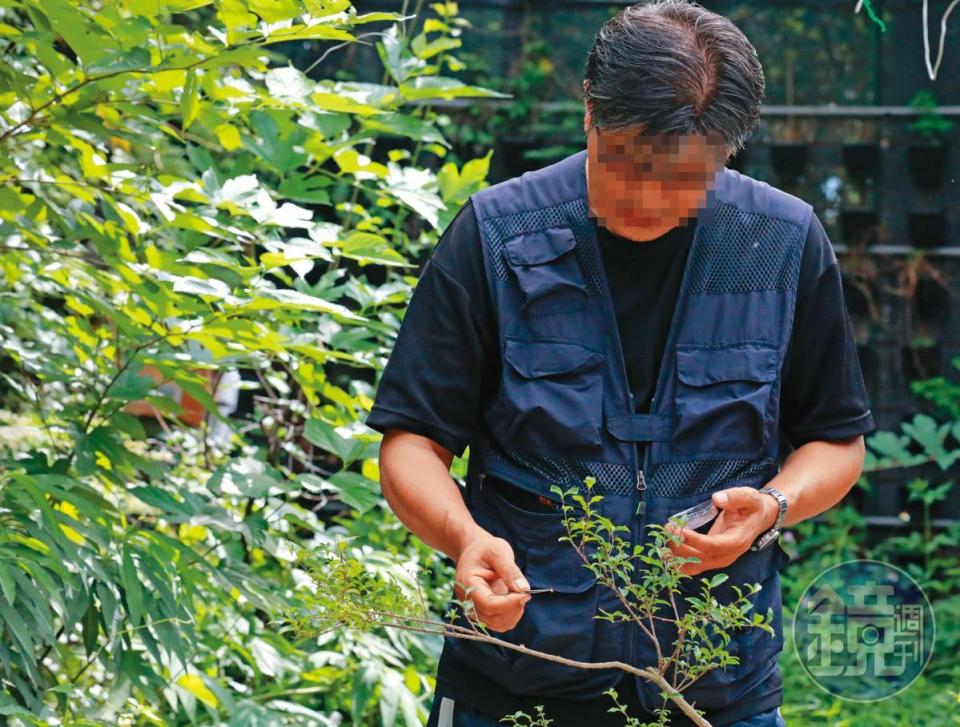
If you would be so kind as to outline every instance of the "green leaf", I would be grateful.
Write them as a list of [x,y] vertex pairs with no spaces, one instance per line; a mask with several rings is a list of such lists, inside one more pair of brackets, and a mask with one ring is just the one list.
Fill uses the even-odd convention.
[[501,93],[488,89],[464,84],[456,79],[438,76],[423,76],[415,78],[412,83],[401,83],[400,92],[406,100],[412,101],[435,98],[440,99],[449,99],[465,97],[473,97],[512,98],[510,94]]
[[319,419],[314,418],[307,421],[304,430],[304,437],[312,444],[335,454],[342,460],[346,467],[359,457],[365,446],[363,442],[356,441],[342,436],[336,432],[333,426]]
[[278,494],[296,489],[296,481],[284,478],[278,471],[261,461],[246,457],[232,460],[218,468],[208,482],[208,487],[222,493],[250,498],[262,498],[272,494]]
[[72,3],[65,0],[43,0],[42,11],[49,19],[52,29],[62,37],[84,64],[90,64],[102,57],[107,50],[115,49],[116,45],[108,35],[102,32],[89,15],[83,13]]
[[267,310],[285,308],[307,311],[318,311],[332,314],[339,318],[357,322],[366,320],[365,318],[354,313],[344,306],[313,296],[293,290],[285,289],[263,289],[258,292],[260,297],[242,305],[240,310],[247,311]]
[[714,575],[711,579],[709,584],[711,588],[715,588],[723,583],[728,580],[729,576],[725,573],[719,573]]
[[143,593],[141,584],[130,548],[125,545],[122,550],[121,579],[124,591],[124,598],[131,624],[135,627],[140,626],[143,612]]
[[417,57],[424,60],[428,59],[444,51],[459,48],[462,44],[459,38],[445,37],[437,38],[431,41],[427,38],[426,34],[422,33],[414,37],[411,43],[411,48]]
[[97,609],[95,600],[91,598],[83,618],[82,625],[82,632],[84,649],[87,655],[92,655],[96,649],[99,633],[99,614]]
[[182,120],[182,129],[187,130],[196,118],[199,110],[199,96],[200,90],[196,70],[192,68],[187,73],[185,84],[182,92],[180,104]]
[[378,484],[360,474],[353,472],[342,471],[329,478],[329,482],[335,487],[341,499],[346,503],[361,513],[365,512],[375,506],[379,500],[380,494],[380,489]]
[[16,593],[16,584],[9,569],[6,566],[3,561],[0,561],[0,589],[9,604],[13,606],[15,601]]
[[300,40],[327,40],[350,41],[355,40],[355,36],[347,31],[322,23],[308,25],[300,24],[273,30],[267,37],[263,44],[270,44],[285,41]]
[[110,398],[121,401],[134,401],[142,399],[154,389],[157,385],[154,379],[148,376],[141,375],[142,365],[135,364],[127,367],[115,381],[108,391]]

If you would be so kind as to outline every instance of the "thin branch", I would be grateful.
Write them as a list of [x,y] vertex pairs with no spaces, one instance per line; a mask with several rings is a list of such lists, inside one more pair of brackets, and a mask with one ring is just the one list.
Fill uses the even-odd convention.
[[682,694],[676,691],[654,667],[636,667],[621,661],[587,662],[576,660],[537,650],[488,635],[470,632],[462,627],[437,621],[381,612],[374,612],[397,620],[393,622],[380,622],[384,626],[433,635],[440,635],[486,643],[562,665],[587,670],[604,670],[615,669],[637,676],[658,686],[679,708],[688,717],[699,727],[710,727],[710,723],[699,714],[693,706],[683,698]]

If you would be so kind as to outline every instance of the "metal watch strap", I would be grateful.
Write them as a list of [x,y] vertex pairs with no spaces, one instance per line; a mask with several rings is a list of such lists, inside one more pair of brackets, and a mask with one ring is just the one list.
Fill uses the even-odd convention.
[[751,546],[751,550],[756,551],[763,549],[776,540],[780,535],[788,504],[785,496],[773,487],[766,486],[759,489],[759,492],[767,493],[771,495],[778,501],[779,509],[777,518],[775,524],[768,530],[760,535]]

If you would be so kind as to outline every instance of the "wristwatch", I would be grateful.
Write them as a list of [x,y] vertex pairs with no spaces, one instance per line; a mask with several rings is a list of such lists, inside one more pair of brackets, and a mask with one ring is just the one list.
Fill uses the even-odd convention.
[[770,494],[777,500],[779,505],[779,512],[775,524],[768,530],[760,535],[751,546],[751,551],[758,551],[766,547],[777,539],[780,535],[788,504],[785,496],[773,487],[765,486],[758,491]]

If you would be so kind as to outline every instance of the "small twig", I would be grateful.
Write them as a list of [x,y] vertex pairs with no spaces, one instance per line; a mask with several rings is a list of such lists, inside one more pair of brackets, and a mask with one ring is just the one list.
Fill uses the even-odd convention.
[[[602,670],[615,669],[632,674],[656,685],[699,727],[711,727],[710,723],[697,712],[693,705],[686,701],[654,667],[636,667],[621,661],[587,662],[572,659],[529,648],[521,644],[517,644],[492,636],[476,633],[470,633],[467,629],[451,624],[395,614],[380,613],[391,618],[401,620],[390,623],[381,621],[381,625],[434,635],[440,635],[492,644],[513,651],[562,665],[587,670]],[[405,621],[411,621],[417,625],[411,625]]]
[[[376,32],[372,32],[364,33],[354,36],[354,38],[334,45],[329,48],[315,61],[308,66],[303,72],[306,76],[316,66],[322,62],[331,52],[345,46],[355,42],[359,42],[360,39],[369,36],[382,36],[384,31],[378,31]],[[370,43],[362,43],[360,44],[370,45]]]

